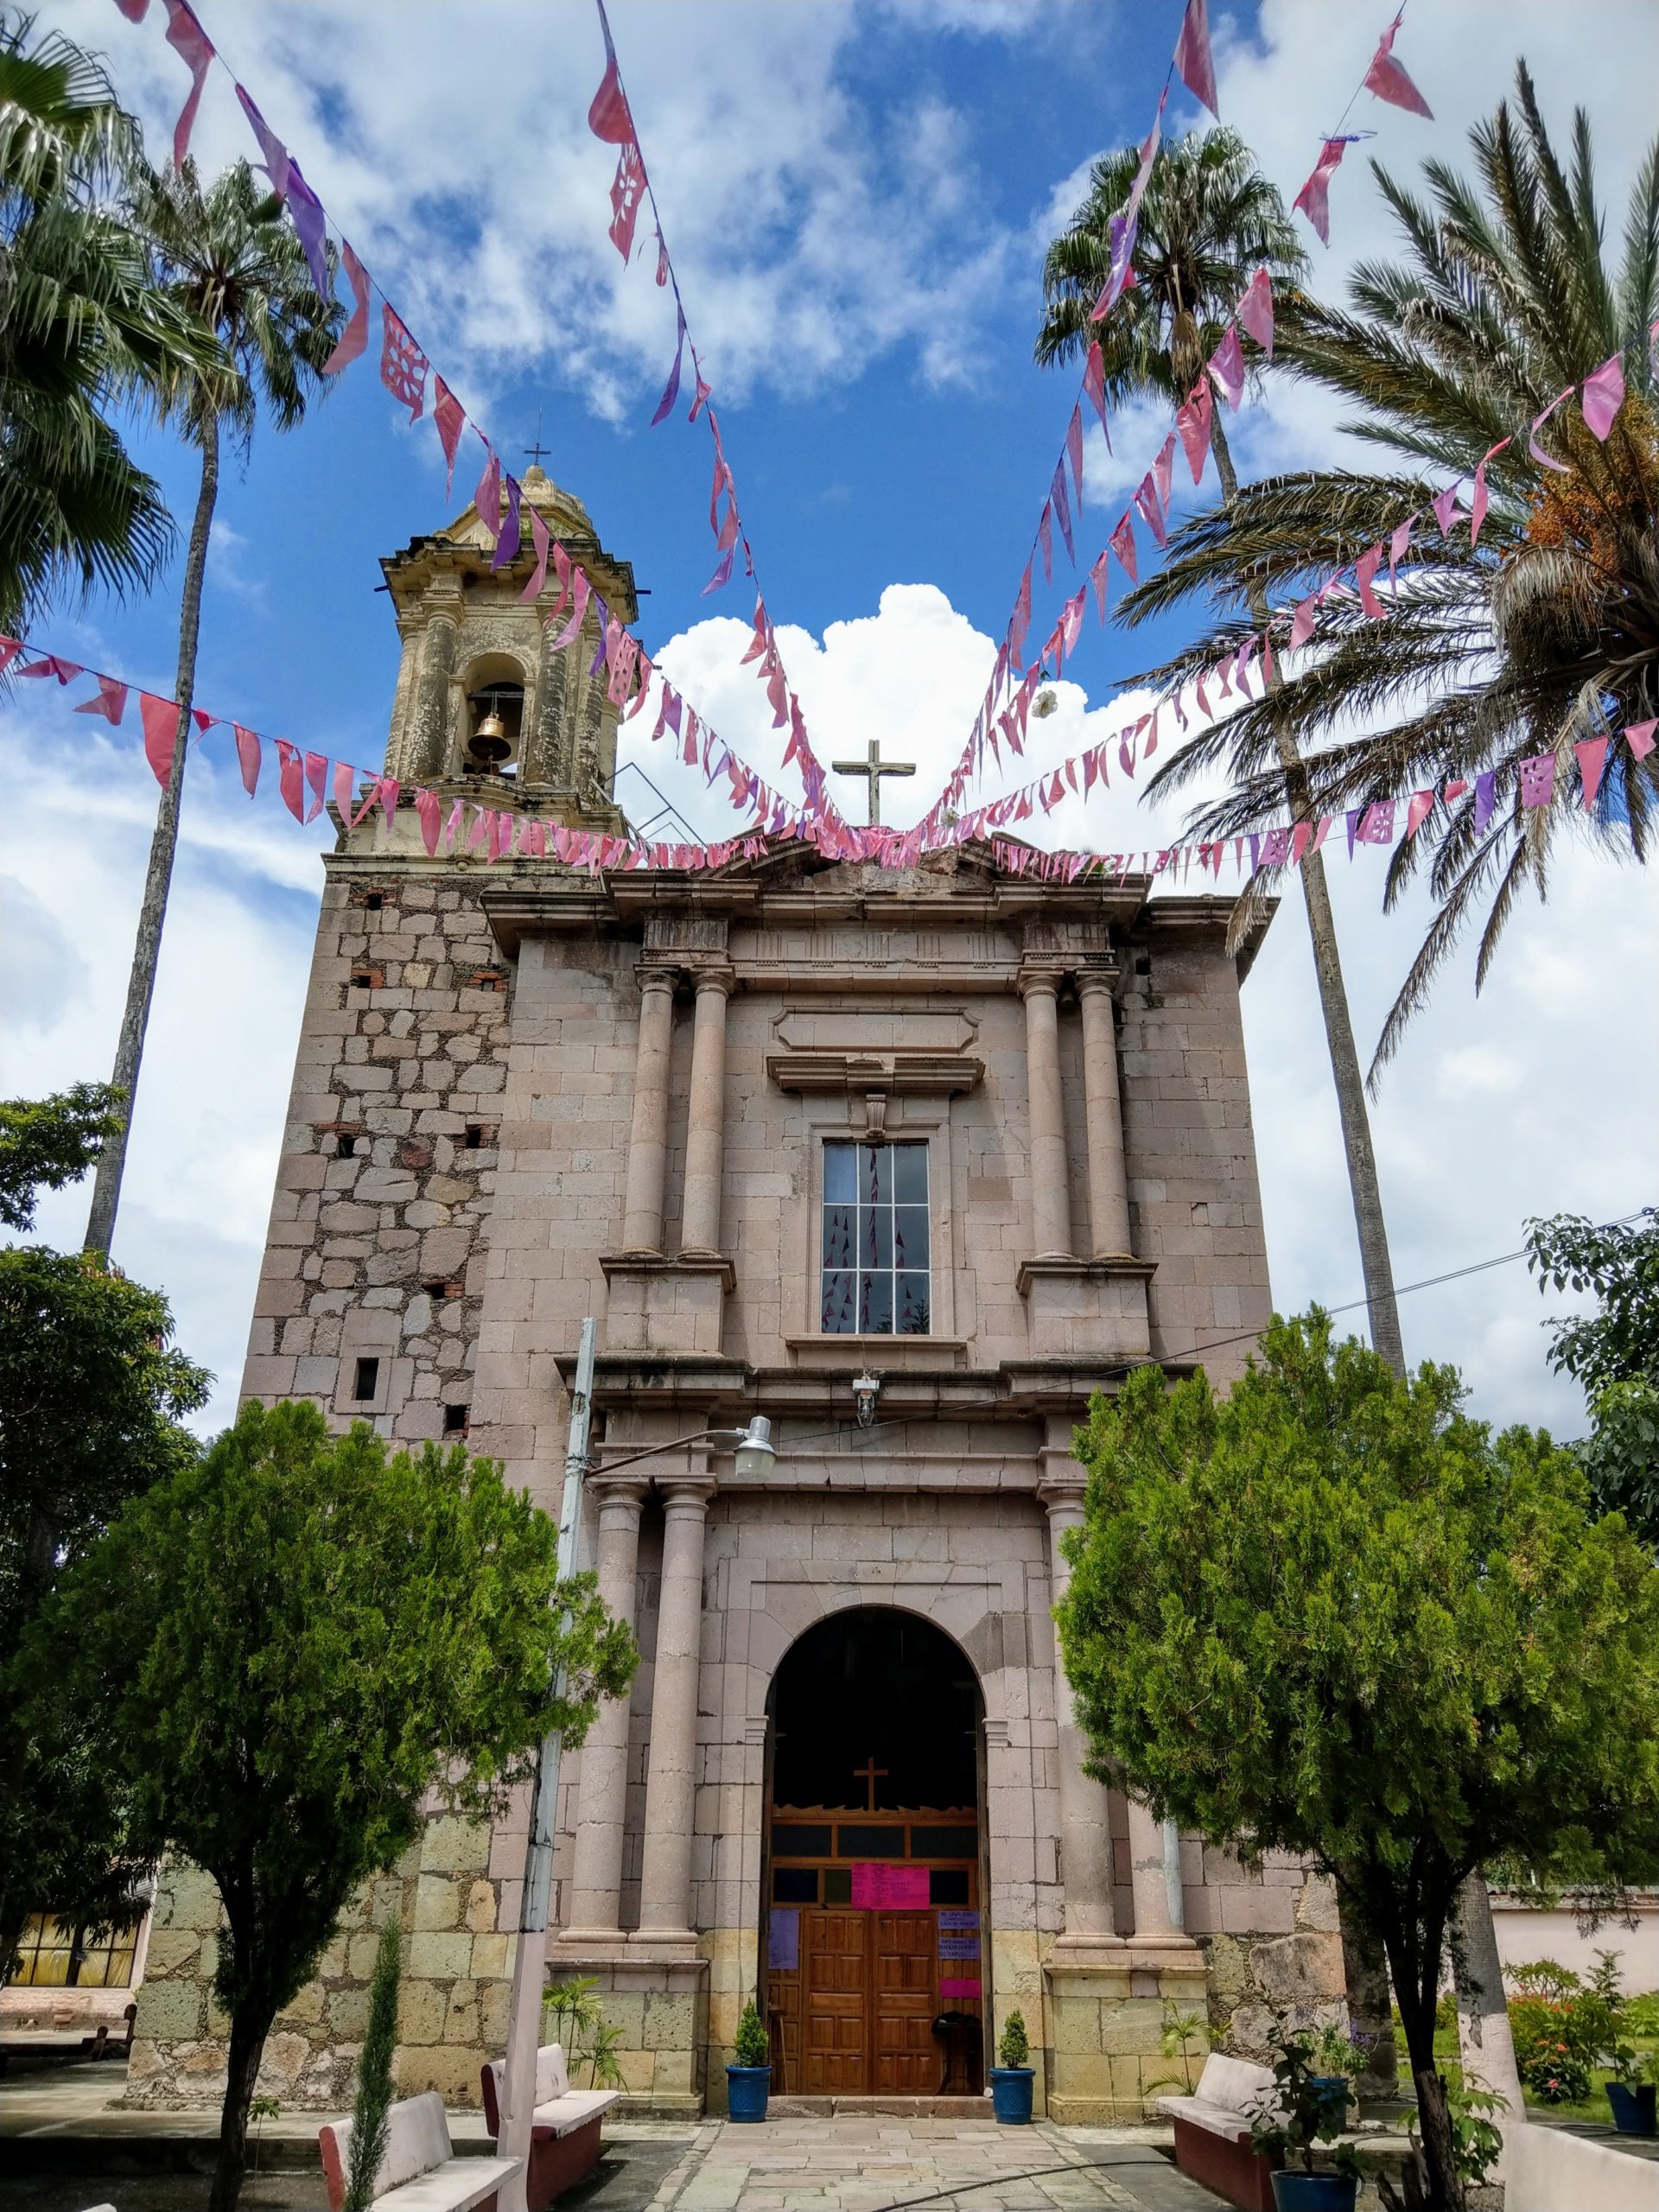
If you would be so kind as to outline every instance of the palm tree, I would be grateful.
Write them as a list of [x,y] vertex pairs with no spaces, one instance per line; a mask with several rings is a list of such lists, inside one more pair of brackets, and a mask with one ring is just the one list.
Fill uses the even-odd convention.
[[[1463,780],[1461,798],[1439,798],[1417,834],[1395,849],[1384,898],[1390,908],[1424,870],[1438,909],[1387,1019],[1370,1071],[1373,1085],[1442,965],[1484,904],[1476,981],[1484,983],[1505,924],[1529,881],[1543,896],[1554,842],[1571,826],[1618,853],[1647,857],[1659,798],[1659,753],[1641,763],[1615,742],[1588,814],[1574,745],[1659,714],[1659,423],[1649,330],[1659,315],[1659,139],[1649,149],[1630,196],[1618,268],[1604,255],[1588,118],[1577,112],[1570,162],[1557,156],[1522,62],[1515,98],[1470,133],[1479,185],[1435,162],[1420,198],[1376,170],[1404,238],[1404,257],[1357,270],[1348,313],[1296,302],[1281,328],[1281,358],[1289,371],[1340,393],[1360,410],[1349,429],[1412,464],[1388,474],[1309,471],[1263,482],[1174,534],[1167,566],[1125,603],[1131,623],[1191,599],[1235,610],[1159,673],[1175,679],[1255,629],[1266,591],[1311,589],[1426,505],[1433,488],[1416,469],[1468,474],[1501,439],[1511,442],[1486,464],[1491,505],[1478,542],[1426,520],[1382,619],[1369,620],[1351,590],[1325,602],[1319,652],[1267,702],[1249,707],[1182,751],[1158,780],[1177,781],[1222,759],[1232,770],[1232,793],[1200,818],[1212,833],[1255,826],[1287,797],[1276,735],[1286,725],[1305,749],[1308,797],[1319,814]],[[1529,452],[1528,424],[1564,390],[1618,354],[1629,396],[1605,444],[1569,399],[1536,434],[1554,467]],[[1545,753],[1556,760],[1556,804],[1522,808],[1516,764]],[[1496,771],[1505,804],[1477,828],[1477,776]]]
[[[1045,257],[1045,285],[1050,303],[1034,349],[1039,363],[1074,357],[1098,335],[1105,393],[1114,404],[1148,394],[1179,404],[1202,373],[1256,269],[1268,269],[1278,315],[1300,301],[1308,262],[1280,196],[1236,132],[1221,127],[1164,147],[1147,181],[1135,261],[1137,281],[1099,325],[1090,320],[1110,266],[1109,219],[1127,199],[1140,157],[1134,147],[1102,158],[1092,166],[1089,196]],[[1344,1142],[1374,1345],[1402,1374],[1404,1359],[1370,1124],[1322,861],[1313,855],[1303,870],[1304,893]],[[1377,1946],[1358,1932],[1344,1906],[1341,1915],[1346,1979],[1356,2038],[1370,2050],[1371,2080],[1380,2090],[1393,2085],[1395,2056],[1387,1974]],[[1227,512],[1239,494],[1236,469],[1217,411],[1211,435]],[[1280,740],[1284,772],[1294,778],[1300,766],[1288,731]]]
[[155,480],[134,465],[109,418],[124,403],[143,403],[162,377],[206,366],[212,341],[181,304],[152,289],[143,249],[115,200],[139,159],[138,126],[118,105],[101,64],[56,31],[36,37],[33,18],[0,16],[0,628],[18,632],[61,588],[139,588],[151,582],[171,546],[171,524]]
[[200,486],[184,569],[176,684],[178,721],[168,779],[158,809],[112,1082],[127,1098],[126,1121],[99,1159],[86,1246],[107,1255],[112,1235],[176,843],[195,671],[203,576],[219,480],[222,429],[245,454],[261,408],[282,431],[301,423],[341,323],[343,310],[315,291],[299,238],[283,219],[280,198],[261,188],[245,160],[229,168],[204,192],[193,161],[181,170],[145,171],[133,196],[133,217],[149,241],[156,282],[173,302],[207,327],[216,341],[214,363],[205,372],[181,367],[160,385],[160,403],[200,456]]

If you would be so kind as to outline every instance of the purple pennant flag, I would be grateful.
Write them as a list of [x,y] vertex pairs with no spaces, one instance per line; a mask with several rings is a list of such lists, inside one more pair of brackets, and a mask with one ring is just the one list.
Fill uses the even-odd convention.
[[1474,831],[1478,836],[1484,831],[1496,809],[1497,771],[1489,771],[1478,774],[1475,783]]
[[734,549],[728,548],[722,555],[709,581],[700,595],[707,595],[722,588],[729,582],[734,566]]
[[1103,321],[1134,281],[1133,257],[1138,233],[1138,212],[1129,208],[1111,217],[1109,226],[1110,254],[1108,278],[1090,313],[1090,321]]
[[683,311],[677,307],[677,350],[668,382],[657,409],[651,419],[653,427],[662,423],[674,409],[679,393],[686,326]]
[[293,218],[319,299],[328,298],[328,255],[324,241],[327,235],[327,219],[322,212],[322,203],[305,180],[305,174],[296,161],[288,162],[288,212]]
[[258,108],[238,82],[235,87],[238,99],[261,149],[264,167],[278,200],[285,200],[289,192],[289,161],[286,149],[267,125]]
[[518,556],[522,543],[519,516],[521,491],[519,481],[509,473],[506,478],[506,513],[499,532],[495,553],[491,564],[492,573],[507,568]]
[[1039,520],[1038,539],[1042,557],[1045,582],[1052,582],[1052,504],[1046,500]]
[[1051,487],[1051,501],[1069,557],[1075,567],[1076,557],[1065,471],[1065,463],[1063,459],[1056,467]]
[[1075,490],[1077,514],[1081,518],[1084,510],[1084,430],[1080,405],[1075,404],[1066,434],[1066,451],[1071,465]]

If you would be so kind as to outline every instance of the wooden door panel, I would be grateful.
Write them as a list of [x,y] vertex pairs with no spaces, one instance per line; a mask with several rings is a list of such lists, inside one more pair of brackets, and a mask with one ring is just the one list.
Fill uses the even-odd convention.
[[931,2094],[938,2088],[940,2067],[931,2027],[935,2014],[936,1961],[934,1915],[930,1911],[878,1911],[869,1915],[873,1972],[873,2091],[883,2094]]
[[868,1947],[867,1914],[807,1909],[802,1912],[800,1930],[803,1991],[802,2087],[805,2094],[865,2094],[868,2076]]

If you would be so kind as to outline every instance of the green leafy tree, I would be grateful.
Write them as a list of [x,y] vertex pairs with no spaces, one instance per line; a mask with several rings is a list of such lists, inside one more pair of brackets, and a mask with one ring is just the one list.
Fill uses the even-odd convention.
[[127,404],[147,404],[164,380],[211,361],[212,340],[187,308],[151,286],[146,253],[119,200],[141,158],[137,125],[118,104],[102,63],[57,31],[38,34],[33,16],[0,10],[0,628],[15,632],[62,589],[143,588],[153,582],[172,543],[172,527],[156,482],[133,462],[111,419]]
[[1648,1208],[1637,1222],[1595,1225],[1581,1216],[1563,1215],[1527,1223],[1528,1265],[1544,1287],[1592,1294],[1597,1304],[1593,1313],[1552,1322],[1549,1360],[1555,1370],[1571,1376],[1585,1390],[1592,1421],[1590,1436],[1573,1446],[1584,1467],[1595,1503],[1602,1511],[1618,1511],[1649,1547],[1659,1549],[1659,1209]]
[[[1373,165],[1403,251],[1356,269],[1347,309],[1287,302],[1275,364],[1351,403],[1347,429],[1390,457],[1378,472],[1313,469],[1260,482],[1173,533],[1166,565],[1124,602],[1130,624],[1188,605],[1202,609],[1205,630],[1154,677],[1185,681],[1258,628],[1267,591],[1298,599],[1417,512],[1410,558],[1381,619],[1368,619],[1351,588],[1325,601],[1315,650],[1272,696],[1244,704],[1166,763],[1153,788],[1168,787],[1225,762],[1233,790],[1195,821],[1208,834],[1232,833],[1309,804],[1322,815],[1461,780],[1464,795],[1436,802],[1414,836],[1396,845],[1386,881],[1389,906],[1423,873],[1438,909],[1383,1027],[1370,1073],[1374,1084],[1444,963],[1482,910],[1476,983],[1483,983],[1515,903],[1529,884],[1543,896],[1554,841],[1571,825],[1618,855],[1647,855],[1659,789],[1659,753],[1641,763],[1615,743],[1596,804],[1586,817],[1576,746],[1659,713],[1659,424],[1649,329],[1659,315],[1659,140],[1639,163],[1617,255],[1605,251],[1589,117],[1575,113],[1570,156],[1554,148],[1523,62],[1514,97],[1470,133],[1475,181],[1436,159],[1414,193]],[[1536,433],[1548,466],[1530,452],[1528,426],[1561,391],[1618,355],[1630,396],[1604,445],[1569,400]],[[1491,504],[1477,543],[1465,525],[1443,537],[1426,505],[1446,473],[1469,474],[1484,460]],[[1541,753],[1555,756],[1558,804],[1523,809],[1515,767]],[[1475,778],[1497,771],[1503,804],[1478,830]],[[1283,760],[1287,730],[1306,758],[1305,785],[1291,789]]]
[[[193,160],[181,169],[143,172],[131,194],[132,219],[149,244],[152,282],[158,295],[210,334],[214,350],[206,366],[172,363],[156,385],[159,404],[200,455],[199,492],[184,565],[175,686],[178,717],[169,773],[159,802],[113,1075],[130,1111],[136,1095],[177,842],[198,650],[203,581],[219,482],[223,436],[245,456],[261,411],[281,431],[302,423],[343,321],[343,309],[316,292],[301,244],[275,194],[262,188],[246,161],[236,162],[204,190]],[[107,1253],[112,1239],[128,1138],[125,1123],[99,1154],[86,1238],[87,1249]]]
[[389,2139],[391,2107],[394,2098],[393,2066],[402,1961],[401,1930],[394,1923],[382,1929],[371,1981],[365,2037],[360,2055],[343,2212],[369,2212],[376,2194],[375,2183]]
[[87,1557],[66,1574],[30,1641],[33,1711],[48,1727],[60,1706],[99,1716],[105,1759],[125,1796],[129,1846],[152,1856],[181,1853],[210,1873],[224,1906],[214,1992],[230,2022],[229,2059],[212,2212],[233,2212],[243,2175],[248,2111],[270,2023],[309,1979],[354,1890],[416,1839],[429,1796],[463,1814],[491,1814],[533,1770],[536,1748],[551,1726],[579,1743],[601,1698],[626,1689],[636,1661],[631,1635],[607,1615],[589,1576],[559,1583],[556,1528],[487,1460],[435,1447],[393,1453],[365,1424],[334,1436],[314,1404],[249,1405],[200,1461],[130,1504]]
[[[166,1299],[87,1258],[24,1244],[0,1249],[0,1980],[9,1970],[28,1913],[47,1908],[82,1925],[129,1924],[139,1913],[144,1860],[117,1849],[111,1796],[82,1716],[66,1710],[59,1729],[30,1736],[19,1727],[10,1677],[20,1641],[63,1567],[83,1555],[127,1501],[190,1462],[199,1447],[180,1421],[205,1402],[211,1378],[172,1343],[173,1319]],[[16,1230],[32,1226],[37,1190],[63,1187],[87,1169],[109,1131],[114,1102],[104,1086],[82,1084],[51,1098],[0,1103],[0,1221]]]
[[1135,1370],[1115,1398],[1096,1397],[1076,1447],[1090,1472],[1084,1526],[1066,1541],[1073,1573],[1058,1615],[1065,1660],[1096,1776],[1122,1782],[1165,1815],[1254,1860],[1276,1848],[1307,1856],[1387,1951],[1421,2117],[1426,2202],[1436,2209],[1464,2203],[1446,2095],[1433,2054],[1435,2005],[1455,1901],[1466,1878],[1506,1852],[1537,1861],[1588,1832],[1613,1866],[1648,1847],[1659,1808],[1659,1572],[1616,1517],[1592,1519],[1578,1465],[1540,1432],[1491,1429],[1463,1414],[1456,1371],[1427,1364],[1404,1380],[1358,1341],[1335,1342],[1327,1316],[1272,1323],[1259,1357],[1223,1399],[1201,1372],[1171,1387],[1156,1367]]

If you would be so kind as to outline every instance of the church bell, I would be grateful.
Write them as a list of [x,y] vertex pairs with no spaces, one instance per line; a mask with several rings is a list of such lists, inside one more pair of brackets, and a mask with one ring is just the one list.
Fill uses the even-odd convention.
[[505,722],[493,703],[480,722],[467,746],[468,760],[480,767],[492,770],[511,756],[512,747],[507,737]]

